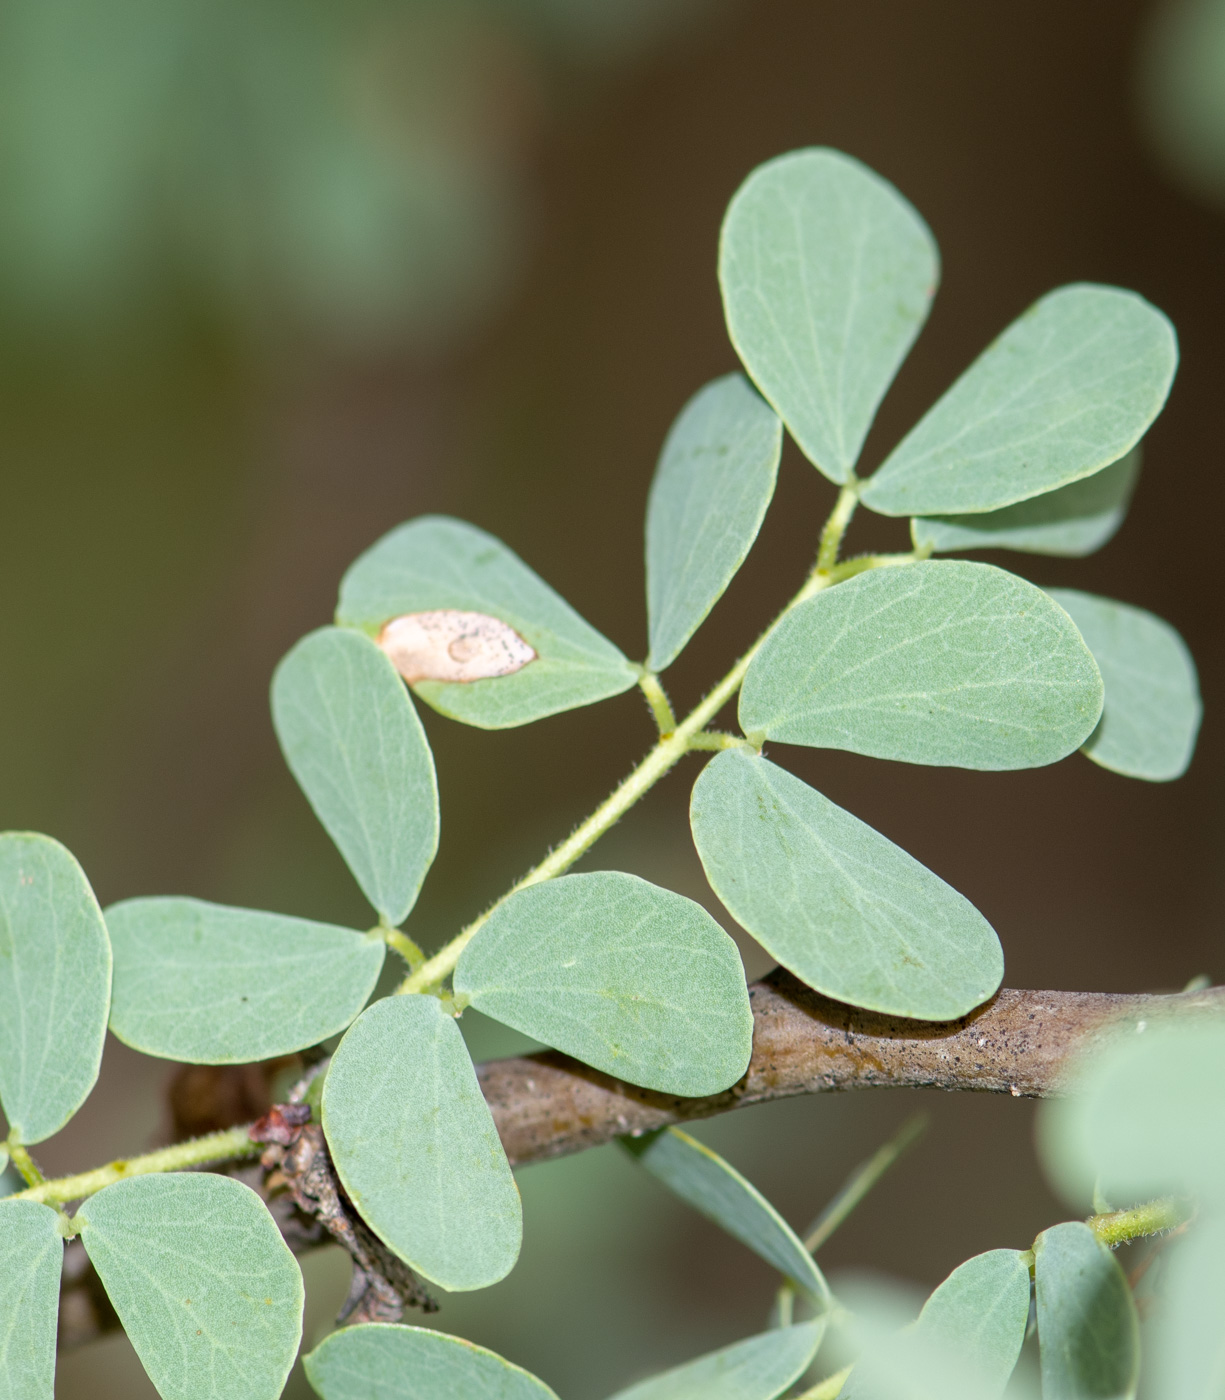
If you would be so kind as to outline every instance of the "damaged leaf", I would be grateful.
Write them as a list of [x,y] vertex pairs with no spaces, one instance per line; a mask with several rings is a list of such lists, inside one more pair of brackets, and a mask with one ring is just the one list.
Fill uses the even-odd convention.
[[487,614],[453,609],[443,609],[398,616],[385,623],[376,640],[402,677],[411,685],[428,680],[453,683],[465,683],[512,674],[536,659],[537,653],[511,626]]
[[620,650],[589,625],[574,609],[498,539],[475,527],[449,517],[423,516],[395,528],[359,557],[342,579],[336,622],[378,638],[392,619],[431,613],[467,613],[497,620],[535,653],[535,660],[483,678],[425,679],[413,682],[416,694],[437,712],[487,730],[514,727],[616,695],[634,686],[638,672]]

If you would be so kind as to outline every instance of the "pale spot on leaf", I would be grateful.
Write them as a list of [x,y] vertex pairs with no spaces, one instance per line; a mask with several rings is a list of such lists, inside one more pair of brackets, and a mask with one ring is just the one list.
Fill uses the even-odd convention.
[[500,620],[486,614],[448,609],[401,615],[384,624],[377,642],[409,685],[426,680],[463,683],[513,674],[537,658],[537,653],[514,629]]

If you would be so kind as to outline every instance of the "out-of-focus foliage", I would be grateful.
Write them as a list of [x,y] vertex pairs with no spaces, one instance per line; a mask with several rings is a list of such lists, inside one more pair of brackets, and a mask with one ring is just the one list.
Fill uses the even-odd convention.
[[1,0],[0,5],[0,317],[63,342],[158,324],[172,307],[204,314],[259,337],[297,327],[352,343],[407,340],[437,348],[452,344],[510,281],[520,256],[525,228],[525,158],[540,112],[569,68],[629,54],[708,0],[656,0],[609,6],[587,0],[88,0]]
[[1142,115],[1150,137],[1162,159],[1179,178],[1199,192],[1217,200],[1225,200],[1225,0],[1163,0],[1156,8],[1141,56]]

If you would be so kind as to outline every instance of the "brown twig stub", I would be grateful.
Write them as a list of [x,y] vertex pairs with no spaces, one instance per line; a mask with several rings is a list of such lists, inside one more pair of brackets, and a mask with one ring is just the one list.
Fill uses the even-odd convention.
[[1029,1097],[1057,1094],[1065,1085],[1073,1060],[1129,1021],[1134,1028],[1172,1016],[1199,1013],[1225,1015],[1225,987],[1169,996],[1002,990],[988,1003],[957,1022],[927,1023],[862,1011],[819,995],[780,968],[749,988],[754,1017],[754,1050],[747,1074],[735,1087],[709,1098],[684,1099],[632,1087],[552,1051],[479,1065],[479,1079],[511,1162],[519,1165],[577,1152],[625,1133],[634,1134],[776,1098],[871,1087],[921,1087],[1003,1093]]
[[400,1322],[407,1307],[416,1307],[427,1313],[437,1311],[438,1304],[410,1268],[384,1245],[359,1216],[338,1180],[319,1124],[309,1122],[310,1110],[306,1104],[292,1103],[275,1106],[250,1129],[252,1140],[268,1144],[260,1162],[267,1175],[263,1185],[268,1193],[285,1192],[307,1221],[322,1226],[349,1254],[353,1262],[352,1287],[337,1319],[339,1323]]

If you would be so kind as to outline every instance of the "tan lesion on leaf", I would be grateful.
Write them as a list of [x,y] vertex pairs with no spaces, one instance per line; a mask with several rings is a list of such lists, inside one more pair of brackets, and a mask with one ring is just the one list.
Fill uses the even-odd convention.
[[465,683],[513,674],[537,658],[537,653],[518,632],[500,619],[481,613],[452,609],[444,609],[399,615],[384,624],[376,641],[408,684],[429,680],[453,683]]

